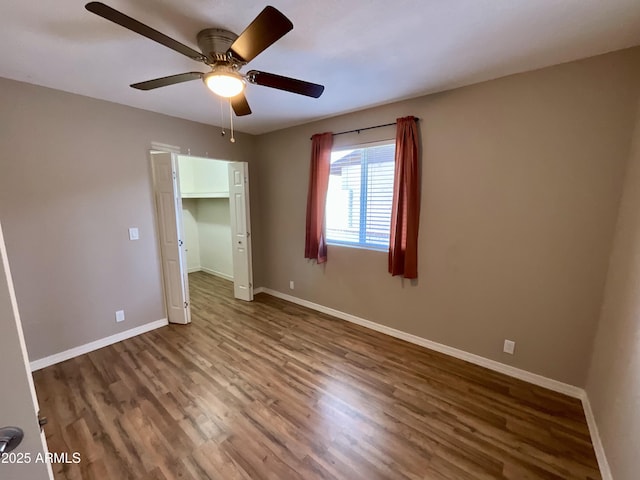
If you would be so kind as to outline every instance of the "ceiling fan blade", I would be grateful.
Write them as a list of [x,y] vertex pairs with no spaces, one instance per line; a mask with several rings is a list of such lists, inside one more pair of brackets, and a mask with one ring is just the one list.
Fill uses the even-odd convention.
[[275,42],[281,38],[293,28],[292,22],[278,10],[271,6],[267,6],[237,38],[230,47],[229,50],[235,58],[248,63]]
[[185,73],[172,75],[130,85],[133,88],[141,90],[149,90],[180,83],[203,78],[204,73],[199,72],[189,72]]
[[146,25],[106,5],[100,2],[91,2],[84,5],[87,10],[99,16],[161,44],[179,53],[198,61],[205,61],[206,57],[199,52]]
[[250,82],[258,85],[265,86],[290,92],[315,98],[319,98],[322,94],[324,90],[324,86],[296,79],[260,71],[252,70],[247,73],[247,78]]
[[246,98],[243,92],[230,99],[232,107],[237,117],[238,116],[243,116],[248,115],[252,113]]

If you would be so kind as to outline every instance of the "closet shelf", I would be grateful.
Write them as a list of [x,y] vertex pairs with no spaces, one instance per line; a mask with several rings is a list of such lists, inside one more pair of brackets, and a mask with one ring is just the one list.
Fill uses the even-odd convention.
[[193,193],[187,192],[181,194],[181,198],[229,198],[229,194],[228,190],[223,192],[197,192]]

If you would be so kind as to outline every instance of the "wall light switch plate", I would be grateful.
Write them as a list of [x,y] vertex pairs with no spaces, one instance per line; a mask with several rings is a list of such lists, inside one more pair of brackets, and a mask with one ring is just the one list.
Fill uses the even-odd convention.
[[132,240],[138,240],[139,238],[139,229],[136,227],[133,227],[129,228],[129,239]]
[[514,354],[515,346],[515,342],[510,340],[505,339],[504,344],[503,350],[504,352],[512,355]]
[[118,310],[120,311],[116,311],[115,315],[116,321],[117,322],[121,322],[125,320],[125,315],[123,310]]
[[290,289],[293,290],[294,290],[295,286],[294,282],[295,281],[291,280],[289,286]]

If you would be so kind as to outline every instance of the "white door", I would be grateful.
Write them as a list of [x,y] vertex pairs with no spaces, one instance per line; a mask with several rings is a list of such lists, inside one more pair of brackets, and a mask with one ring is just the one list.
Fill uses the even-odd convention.
[[4,480],[18,480],[31,479],[35,480],[54,479],[49,464],[42,462],[43,456],[47,450],[44,434],[40,432],[37,415],[39,409],[27,356],[4,240],[0,226],[0,348],[2,363],[0,370],[0,427],[20,427],[24,432],[23,442],[13,451],[0,457],[0,478]]
[[169,322],[183,324],[190,323],[191,319],[189,302],[188,281],[186,263],[186,253],[183,239],[182,224],[182,205],[178,179],[177,158],[174,153],[151,153],[152,170],[157,221],[161,255],[166,308]]
[[230,162],[229,167],[229,195],[232,238],[234,280],[234,296],[239,299],[249,301],[253,300],[250,226],[249,203],[248,164],[244,162]]

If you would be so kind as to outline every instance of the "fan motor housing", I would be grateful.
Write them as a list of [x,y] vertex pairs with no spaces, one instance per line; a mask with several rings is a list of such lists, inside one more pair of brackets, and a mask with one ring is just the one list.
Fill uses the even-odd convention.
[[197,34],[197,42],[201,51],[212,63],[223,62],[227,62],[229,58],[226,53],[238,36],[234,33],[224,29],[216,28],[209,28],[201,31]]

